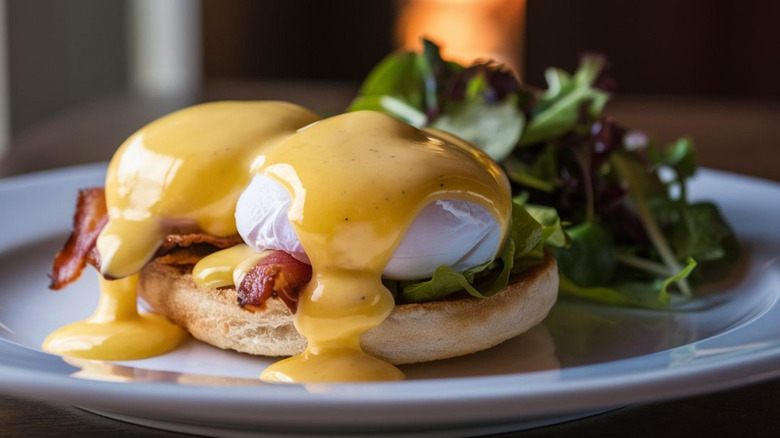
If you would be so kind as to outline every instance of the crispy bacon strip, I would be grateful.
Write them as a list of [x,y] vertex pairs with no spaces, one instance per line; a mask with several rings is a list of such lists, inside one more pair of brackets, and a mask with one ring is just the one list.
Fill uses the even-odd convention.
[[311,266],[299,261],[284,251],[273,250],[247,273],[237,289],[238,301],[240,306],[252,309],[262,309],[268,299],[275,295],[281,299],[294,314],[297,309],[297,305],[300,289],[311,280],[312,272]]
[[[97,268],[101,265],[99,255],[95,245],[98,235],[108,221],[104,190],[101,186],[79,190],[72,232],[64,247],[55,257],[52,267],[50,289],[58,290],[78,279],[86,265],[90,264]],[[220,249],[230,247],[242,242],[240,236],[236,235],[225,237],[219,237],[199,232],[182,234],[173,234],[166,236],[157,252],[158,257],[176,248],[187,247],[198,244],[207,244]]]
[[95,243],[98,235],[107,222],[107,215],[104,190],[101,186],[79,190],[76,211],[74,215],[73,230],[64,247],[55,257],[52,270],[50,288],[58,290],[77,279],[88,262],[94,266],[99,266],[99,257],[95,248]]
[[[90,264],[97,268],[100,264],[99,255],[95,246],[98,235],[108,221],[104,190],[101,186],[79,190],[73,225],[73,230],[62,250],[56,255],[53,263],[50,288],[57,290],[78,279],[86,265]],[[310,266],[299,261],[284,251],[269,251],[268,255],[259,262],[245,277],[238,288],[238,296],[239,306],[251,308],[262,308],[269,297],[278,296],[292,312],[296,311],[299,291],[311,279],[312,271]],[[157,257],[166,254],[177,248],[190,247],[194,245],[207,244],[217,248],[226,248],[242,242],[240,236],[217,237],[204,233],[168,234],[157,251]]]

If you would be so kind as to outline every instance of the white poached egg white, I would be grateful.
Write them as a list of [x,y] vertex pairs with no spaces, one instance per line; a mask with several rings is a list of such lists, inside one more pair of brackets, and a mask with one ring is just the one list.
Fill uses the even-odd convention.
[[[491,260],[499,249],[501,229],[493,216],[481,206],[467,201],[457,200],[439,200],[430,204],[422,210],[411,225],[383,272],[384,277],[397,280],[414,280],[430,277],[438,266],[446,265],[457,271],[463,271]],[[235,214],[237,229],[244,241],[257,252],[270,249],[286,251],[301,262],[311,264],[288,218],[287,213],[292,199],[287,190],[272,178],[260,174],[254,176],[250,184],[239,197]]]

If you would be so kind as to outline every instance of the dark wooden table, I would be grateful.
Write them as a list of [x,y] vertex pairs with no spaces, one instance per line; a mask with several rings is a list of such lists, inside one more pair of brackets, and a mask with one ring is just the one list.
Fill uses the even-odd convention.
[[[193,99],[174,97],[152,98],[121,96],[108,97],[62,114],[16,135],[10,152],[0,159],[0,177],[108,159],[121,141],[143,124],[186,104],[199,100],[234,99],[278,99],[296,102],[325,113],[336,112],[345,107],[355,89],[352,85],[317,85],[288,83],[264,84],[231,82],[210,84],[203,95]],[[630,96],[617,98],[608,111],[626,126],[640,128],[662,140],[670,140],[684,134],[692,135],[698,145],[700,165],[780,181],[780,102],[687,99],[671,97]],[[635,436],[639,437],[690,436],[730,436],[771,437],[780,436],[780,378],[718,393],[643,405],[629,406],[599,415],[566,423],[507,435],[529,437],[576,436]],[[183,436],[176,433],[155,430],[101,417],[66,404],[35,401],[0,395],[0,437],[52,436],[117,437],[145,436],[160,437]]]

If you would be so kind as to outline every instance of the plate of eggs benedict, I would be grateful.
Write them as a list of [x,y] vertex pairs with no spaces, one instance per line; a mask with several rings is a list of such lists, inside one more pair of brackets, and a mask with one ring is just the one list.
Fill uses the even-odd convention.
[[[42,349],[64,356],[98,360],[140,359],[168,352],[184,339],[184,327],[195,337],[216,346],[264,356],[293,356],[262,371],[261,380],[293,383],[401,380],[404,374],[392,364],[415,363],[448,358],[486,349],[530,329],[545,317],[558,295],[555,260],[542,254],[536,264],[510,278],[518,246],[541,245],[541,223],[514,213],[509,183],[501,168],[477,148],[444,132],[424,132],[388,115],[367,111],[343,114],[322,120],[304,108],[281,102],[216,102],[185,109],[154,122],[131,136],[117,151],[108,168],[105,187],[81,191],[72,235],[54,262],[51,288],[58,289],[77,277],[87,262],[99,268],[102,293],[98,310],[90,319],[70,324],[47,336]],[[500,265],[501,291],[481,298],[465,294],[403,304],[403,282],[432,278],[440,267],[451,276],[479,266],[487,271],[496,260]],[[535,238],[511,240],[510,227],[514,216],[521,226],[536,226]],[[159,315],[136,315],[136,291]],[[383,281],[395,282],[396,295]],[[506,247],[512,255],[499,260]]]
[[[634,400],[617,390],[601,404],[583,402],[595,388],[656,386],[670,395],[685,391],[686,385],[660,385],[682,375],[659,365],[677,347],[733,341],[713,336],[750,319],[757,307],[776,314],[773,304],[745,301],[694,321],[662,312],[606,308],[581,302],[556,304],[558,285],[556,261],[545,249],[568,244],[555,212],[514,199],[505,172],[481,150],[456,136],[433,129],[418,129],[388,115],[362,110],[325,118],[293,103],[264,101],[207,103],[183,109],[143,126],[120,145],[110,163],[18,178],[0,191],[9,201],[22,204],[25,198],[52,199],[46,210],[63,214],[30,231],[30,212],[6,217],[7,228],[21,230],[3,245],[4,279],[12,290],[30,289],[31,298],[0,301],[0,381],[13,393],[21,393],[25,381],[30,396],[69,401],[109,416],[175,430],[216,435],[269,431],[293,433],[495,433],[573,418]],[[721,380],[768,367],[763,349],[739,364],[726,361],[711,372]],[[611,337],[613,355],[573,356],[606,332],[637,334],[636,327],[626,330],[628,321],[640,321],[644,336]],[[773,280],[758,274],[745,280],[756,284]],[[660,330],[672,324],[677,328],[674,337]],[[49,265],[49,278],[34,268]],[[566,336],[580,341],[559,342]]]

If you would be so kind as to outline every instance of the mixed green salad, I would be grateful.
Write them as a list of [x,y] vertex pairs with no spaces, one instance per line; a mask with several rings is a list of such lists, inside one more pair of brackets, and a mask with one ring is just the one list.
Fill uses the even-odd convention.
[[487,296],[506,286],[510,275],[540,261],[546,249],[554,254],[559,264],[561,293],[608,304],[658,308],[693,297],[696,285],[721,277],[740,250],[733,232],[713,202],[689,202],[685,185],[698,168],[692,139],[686,137],[660,146],[641,132],[627,129],[603,113],[612,81],[604,75],[605,59],[597,55],[585,55],[573,75],[552,67],[546,71],[547,89],[536,89],[520,82],[512,71],[495,62],[478,62],[466,67],[442,59],[437,45],[425,40],[422,53],[406,52],[389,55],[371,71],[348,110],[374,110],[393,115],[417,127],[447,131],[476,144],[503,166],[512,184],[515,204],[511,233],[498,261],[460,273],[441,266],[428,282],[387,282],[401,301],[427,301],[464,289],[474,296]]

